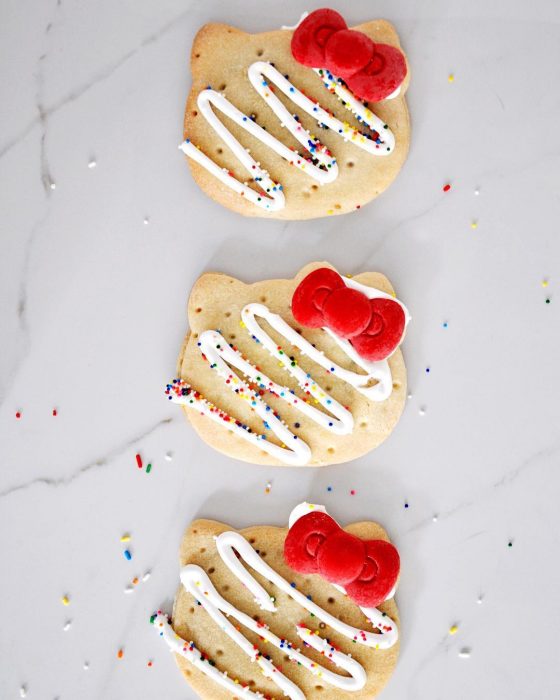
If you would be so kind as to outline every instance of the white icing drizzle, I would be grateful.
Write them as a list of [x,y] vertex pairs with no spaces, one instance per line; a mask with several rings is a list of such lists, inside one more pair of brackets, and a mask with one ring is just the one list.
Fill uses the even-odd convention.
[[394,136],[386,124],[358,100],[353,95],[330,71],[321,68],[313,69],[321,78],[325,86],[336,94],[357,119],[378,134],[376,139],[359,131],[342,122],[299,90],[270,63],[259,61],[249,65],[248,76],[253,87],[271,108],[282,124],[312,157],[306,157],[289,148],[236,107],[222,94],[209,87],[198,94],[197,104],[201,114],[233,153],[258,186],[259,191],[238,180],[226,169],[220,167],[187,138],[179,147],[186,155],[196,161],[224,184],[259,207],[271,211],[277,211],[285,207],[285,197],[280,184],[273,181],[267,172],[240,143],[214,113],[212,105],[291,164],[306,173],[321,184],[331,183],[339,176],[336,160],[327,148],[304,128],[295,115],[291,114],[275,94],[271,84],[275,85],[280,91],[300,108],[317,120],[319,125],[328,127],[343,138],[375,156],[385,156],[393,151],[395,143]]
[[[212,404],[180,379],[168,386],[169,398],[174,402],[200,412],[284,463],[296,466],[307,464],[312,456],[309,446],[295,435],[263,399],[261,393],[268,392],[282,399],[326,430],[339,436],[352,433],[354,425],[352,413],[333,398],[274,341],[258,323],[257,317],[263,319],[292,345],[321,367],[353,387],[369,399],[378,402],[388,399],[392,391],[392,376],[388,361],[370,362],[361,357],[348,340],[342,339],[327,328],[326,332],[352,361],[364,370],[364,375],[342,367],[330,359],[298,333],[280,316],[272,312],[264,304],[250,303],[242,309],[242,323],[257,344],[262,345],[297,382],[309,399],[302,399],[291,389],[275,382],[228,343],[219,331],[206,330],[199,336],[198,345],[209,363],[231,390],[248,403],[262,420],[265,428],[272,431],[281,442],[280,446],[267,440],[266,435],[255,432]],[[400,304],[405,314],[405,327],[411,318],[405,306],[389,294],[347,278],[342,278],[347,286],[362,292],[369,298],[388,298]],[[233,371],[234,366],[257,388],[252,387]],[[310,401],[322,406],[328,413],[318,410]]]
[[[355,692],[364,687],[367,679],[364,668],[349,655],[340,652],[327,640],[301,623],[295,631],[302,641],[330,660],[336,666],[350,675],[342,675],[313,661],[287,641],[276,636],[267,625],[240,611],[220,595],[203,569],[196,565],[187,565],[181,569],[180,575],[183,586],[201,605],[220,629],[224,632],[258,665],[265,676],[270,679],[292,700],[304,700],[304,693],[252,644],[228,619],[233,618],[242,626],[258,635],[264,642],[274,646],[324,682],[346,692]],[[303,608],[341,635],[359,644],[375,649],[389,649],[398,640],[398,630],[393,620],[375,608],[360,608],[365,616],[380,633],[374,633],[348,625],[324,610],[266,564],[241,534],[227,531],[215,538],[217,550],[224,563],[251,594],[261,609],[277,613],[275,601],[242,564],[241,560],[289,596]],[[159,612],[152,618],[156,629],[175,653],[179,654],[220,685],[236,695],[251,698],[262,697],[210,664],[192,642],[187,642],[173,631],[165,614]]]

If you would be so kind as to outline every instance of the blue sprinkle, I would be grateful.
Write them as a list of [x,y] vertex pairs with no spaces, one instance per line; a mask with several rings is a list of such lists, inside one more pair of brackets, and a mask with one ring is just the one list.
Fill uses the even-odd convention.
[[333,488],[332,486],[328,486],[327,489],[328,492],[332,492]]
[[124,555],[126,559],[130,561],[132,559],[132,555],[130,551],[127,549],[128,550],[124,550]]

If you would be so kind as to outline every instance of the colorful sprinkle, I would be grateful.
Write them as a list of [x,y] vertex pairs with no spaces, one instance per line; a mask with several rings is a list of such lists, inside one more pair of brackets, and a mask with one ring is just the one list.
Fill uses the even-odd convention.
[[149,570],[147,571],[146,571],[142,578],[142,581],[145,582],[151,577],[151,571]]
[[477,196],[480,194],[480,189],[478,188],[477,187],[474,191],[474,195]]
[[168,461],[172,461],[173,457],[173,453],[169,451],[165,455],[165,460]]
[[508,548],[512,548],[513,546],[513,541],[510,540],[508,543]]
[[351,491],[350,489],[350,495],[354,496],[356,494],[356,490],[352,489]]
[[144,225],[149,225],[150,221],[149,217],[145,217],[143,221]]
[[546,304],[550,304],[551,302],[551,300],[548,296],[545,301]]
[[53,408],[52,411],[52,416],[55,417],[58,415],[58,412],[56,408]]
[[449,83],[453,83],[455,79],[455,77],[453,73],[450,73],[448,76],[448,81]]
[[432,518],[432,520],[434,523],[438,522],[438,515],[436,514],[434,514]]
[[127,542],[131,540],[131,536],[129,533],[125,533],[121,536],[120,541],[121,542]]
[[446,192],[450,191],[451,188],[451,184],[448,183],[443,186],[443,192]]
[[475,230],[478,226],[478,221],[476,220],[472,220],[471,225],[471,229]]
[[88,168],[90,169],[94,169],[97,165],[97,164],[96,160],[92,158],[88,163]]
[[459,628],[458,625],[454,624],[449,629],[449,633],[450,635],[454,635],[458,632]]
[[127,548],[125,551],[124,549],[124,554],[125,558],[129,561],[132,559],[132,555],[130,551]]
[[549,280],[547,278],[543,278],[542,283],[541,281],[541,286],[544,288],[548,287],[549,284]]
[[477,604],[480,605],[483,603],[483,597],[481,594],[477,599]]
[[124,652],[122,648],[120,649],[119,649],[117,653],[117,657],[118,659],[122,659],[124,655]]
[[420,407],[419,410],[419,415],[424,416],[426,413],[426,407]]
[[22,685],[19,690],[20,694],[20,697],[23,698],[27,697],[27,687],[24,685]]
[[150,473],[152,468],[152,464],[150,463],[149,463],[146,468],[146,473]]
[[19,411],[18,410],[15,414],[16,419],[20,419],[22,415],[23,414]]
[[409,508],[409,503],[407,502],[404,503],[404,508],[407,509]]
[[470,658],[471,654],[471,650],[469,648],[465,647],[460,650],[458,656],[465,659]]
[[90,665],[88,661],[85,661],[83,665],[83,669],[87,671],[88,670],[89,670]]
[[448,327],[448,323],[449,322],[445,321],[442,323],[442,327],[445,329],[449,328]]
[[63,631],[67,631],[71,628],[72,624],[72,620],[67,620],[63,627]]
[[153,661],[151,660],[150,659],[147,663],[147,667],[150,668],[153,666]]
[[70,599],[68,595],[64,595],[61,599],[61,601],[64,606],[68,606],[70,603]]
[[327,486],[327,490],[328,492],[332,492],[333,488],[332,486]]

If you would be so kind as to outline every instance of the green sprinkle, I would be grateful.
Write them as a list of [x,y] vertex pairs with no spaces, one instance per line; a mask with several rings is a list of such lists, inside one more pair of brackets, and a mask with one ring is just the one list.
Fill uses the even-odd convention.
[[152,468],[152,464],[150,462],[147,466],[146,471],[146,473],[150,473],[150,472]]

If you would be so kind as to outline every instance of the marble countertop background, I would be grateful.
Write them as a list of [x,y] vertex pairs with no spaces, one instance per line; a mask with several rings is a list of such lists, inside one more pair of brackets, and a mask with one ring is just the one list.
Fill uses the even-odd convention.
[[[225,21],[256,32],[296,22],[301,12],[322,3],[152,0],[3,0],[0,7],[0,323],[0,556],[0,697],[55,700],[194,698],[148,621],[151,611],[170,603],[178,582],[177,548],[184,527],[196,516],[214,517],[238,526],[261,523],[284,524],[293,505],[303,499],[325,503],[342,522],[372,518],[384,524],[401,551],[404,569],[398,596],[402,620],[402,655],[382,700],[539,700],[560,697],[557,626],[560,610],[559,514],[560,162],[560,7],[557,2],[354,1],[343,11],[351,24],[382,16],[395,22],[414,72],[408,97],[413,124],[411,155],[397,181],[378,201],[347,217],[290,223],[243,219],[209,201],[196,187],[177,149],[189,80],[188,57],[194,33],[206,21]],[[348,465],[317,470],[260,468],[236,463],[208,449],[162,395],[186,328],[185,307],[188,290],[201,271],[216,268],[248,280],[292,275],[304,262],[328,258],[347,274],[369,269],[385,271],[414,316],[404,346],[412,395],[394,435],[377,451]],[[125,560],[120,536],[129,531],[132,561]],[[135,453],[154,466],[149,474],[135,466]],[[124,593],[133,578],[149,571],[152,577]]]

